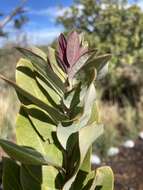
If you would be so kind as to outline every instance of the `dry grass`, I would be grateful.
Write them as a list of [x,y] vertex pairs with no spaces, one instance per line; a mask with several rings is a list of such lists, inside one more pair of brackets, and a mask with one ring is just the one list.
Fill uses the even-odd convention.
[[[16,114],[18,110],[18,103],[16,95],[13,89],[4,82],[1,79],[0,82],[0,136],[3,138],[12,138],[14,133],[15,120]],[[0,49],[0,73],[10,79],[14,80],[15,69],[16,63],[18,60],[20,56],[20,55],[14,48],[10,47],[11,48],[4,49],[6,48]]]
[[100,102],[100,114],[101,120],[104,125],[105,130],[103,136],[98,139],[96,144],[95,147],[95,151],[97,151],[101,156],[106,157],[108,148],[112,146],[119,146],[127,139],[135,139],[138,137],[139,131],[143,131],[143,124],[142,126],[143,120],[143,103],[140,102],[137,108],[132,109],[134,108],[129,104],[128,104],[124,107],[119,107],[118,104],[112,104]]
[[13,89],[7,86],[6,85],[6,84],[0,81],[0,137],[6,139],[13,139],[14,137],[14,133],[15,123],[16,113],[18,112],[19,104],[18,106],[18,101],[15,93]]

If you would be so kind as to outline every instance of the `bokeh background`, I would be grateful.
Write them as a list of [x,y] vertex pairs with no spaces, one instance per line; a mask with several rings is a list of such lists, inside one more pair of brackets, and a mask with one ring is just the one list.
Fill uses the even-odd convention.
[[[14,46],[21,46],[36,45],[46,52],[48,45],[56,46],[56,37],[62,32],[66,34],[70,31],[75,29],[80,32],[84,32],[87,40],[89,41],[90,46],[98,49],[99,53],[112,53],[112,58],[109,65],[109,71],[106,77],[100,81],[100,84],[96,84],[98,91],[98,103],[101,119],[105,126],[105,133],[98,140],[95,144],[93,150],[93,156],[92,160],[95,165],[107,163],[112,166],[115,173],[116,181],[116,190],[143,190],[143,183],[141,177],[143,174],[143,161],[142,157],[143,153],[143,0],[53,0],[55,1],[45,0],[38,1],[32,0],[23,1],[17,0],[1,0],[0,13],[0,73],[15,81],[15,69],[16,63],[21,55],[15,50]],[[1,80],[0,82],[0,134],[1,138],[14,140],[14,134],[16,115],[19,108],[19,103],[14,90]]]

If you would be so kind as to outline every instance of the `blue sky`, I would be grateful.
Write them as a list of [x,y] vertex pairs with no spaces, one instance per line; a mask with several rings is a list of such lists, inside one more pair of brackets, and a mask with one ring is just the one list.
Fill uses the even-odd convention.
[[[40,44],[38,45],[50,43],[53,39],[59,35],[59,33],[63,31],[63,27],[60,25],[56,25],[56,20],[57,16],[62,15],[65,9],[66,10],[73,2],[73,0],[27,0],[27,2],[25,6],[28,11],[27,14],[29,18],[29,22],[25,25],[23,29],[23,33],[27,35],[29,43],[38,44]],[[6,14],[10,12],[13,8],[14,7],[19,4],[20,0],[1,0],[1,4],[0,11],[4,12]],[[15,31],[11,28],[11,23],[9,23],[5,29],[6,30],[10,31],[9,39],[11,40],[15,40],[15,35],[16,35]],[[138,4],[143,7],[143,0],[138,0]],[[3,43],[7,40],[1,39],[0,40],[1,43]],[[133,0],[129,0],[132,4]],[[60,7],[61,5],[63,8],[62,10]]]
[[[29,43],[38,44],[46,44],[51,42],[57,36],[63,31],[63,27],[60,25],[56,24],[56,20],[57,16],[61,15],[73,2],[72,0],[27,0],[27,4],[26,2],[25,7],[28,11],[27,10],[27,15],[29,19],[29,21],[23,28],[23,33],[27,34]],[[5,13],[6,14],[10,12],[14,7],[20,3],[20,0],[1,0],[1,4],[0,11]],[[9,36],[9,40],[15,40],[16,36],[15,35],[15,31],[11,28],[12,23],[9,23],[5,29],[5,31],[10,31]],[[0,41],[3,45],[7,39],[0,39]]]

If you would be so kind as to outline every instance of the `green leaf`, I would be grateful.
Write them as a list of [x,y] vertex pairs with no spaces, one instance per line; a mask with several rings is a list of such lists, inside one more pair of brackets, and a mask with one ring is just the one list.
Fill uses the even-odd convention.
[[[41,166],[33,166],[33,168],[35,167],[36,169],[31,172],[33,173],[29,173],[28,169],[25,167],[26,166],[22,164],[20,168],[20,177],[22,188],[24,190],[32,190],[30,189],[37,190],[43,190],[41,189],[42,179],[42,171]],[[35,177],[39,177],[37,178],[34,177],[35,173],[33,172],[37,172],[36,175],[38,174],[39,175]]]
[[55,165],[51,163],[53,162],[52,161],[48,159],[49,158],[43,156],[42,154],[35,150],[29,147],[26,147],[20,146],[8,141],[0,139],[0,145],[7,154],[12,158],[26,164],[43,165]]
[[19,178],[20,172],[20,166],[13,160],[9,158],[4,157],[2,161],[3,161],[3,178],[2,176],[3,186],[4,190],[23,190],[21,185],[20,182],[20,176]]
[[95,88],[93,83],[91,83],[91,84],[87,90],[87,91],[83,99],[83,109],[84,109],[82,114],[81,117],[74,121],[70,126],[66,126],[66,128],[61,122],[58,126],[57,131],[57,136],[59,141],[63,147],[65,149],[66,149],[68,138],[69,138],[71,134],[75,133],[85,126],[86,126],[91,116],[93,103],[95,102],[96,96]]
[[20,52],[24,54],[24,56],[30,60],[34,67],[37,72],[41,74],[46,78],[44,79],[48,79],[53,86],[57,86],[56,87],[60,93],[64,92],[64,85],[60,78],[54,73],[51,67],[50,63],[49,63],[43,59],[44,58],[38,55],[38,54],[33,51],[33,49],[23,48],[17,48]]
[[106,55],[96,56],[91,56],[91,58],[89,58],[84,66],[82,67],[81,68],[77,73],[76,76],[80,76],[81,77],[83,75],[84,80],[87,76],[88,71],[95,69],[96,69],[97,73],[96,79],[99,80],[103,78],[107,73],[108,71],[108,62],[111,58],[111,54],[104,54]]
[[60,104],[63,97],[63,94],[60,94],[57,90],[56,88],[55,88],[46,80],[45,79],[43,76],[37,73],[36,74],[36,80],[39,86],[44,93],[47,98],[50,102],[53,107],[58,108],[59,108],[59,104]]
[[23,189],[24,190],[49,190],[49,189],[53,190],[57,190],[61,189],[61,186],[63,182],[62,180],[63,180],[61,175],[57,169],[51,166],[44,166],[26,165],[22,165],[20,172],[20,177]]
[[64,72],[63,71],[59,66],[56,58],[56,53],[54,49],[50,47],[48,47],[48,58],[50,62],[50,64],[52,68],[56,75],[58,75],[58,77],[63,81],[61,82],[65,82],[65,81],[67,77],[66,73]]
[[[76,190],[83,189],[81,188],[85,185],[87,185],[89,177],[88,177],[91,172],[91,157],[92,147],[90,147],[86,154],[86,155],[82,164],[81,165],[76,177],[72,185],[70,190]],[[80,159],[80,156],[79,158],[77,152],[76,155],[76,161],[78,156],[78,159]],[[73,159],[73,155],[71,155],[71,160]],[[92,184],[91,181],[90,184]]]
[[102,69],[111,58],[113,56],[110,54],[103,54],[105,55],[98,56],[92,57],[94,58],[90,57],[92,58],[88,60],[88,61],[82,69],[86,69],[84,70],[89,69],[95,68],[97,71],[98,72]]
[[[18,124],[20,128],[21,127],[26,119],[26,117],[28,121],[31,121],[27,125],[31,126],[33,123],[33,128],[34,126],[35,130],[43,140],[43,141],[47,141],[47,140],[51,143],[53,143],[52,133],[56,131],[56,126],[47,114],[47,113],[43,111],[43,110],[38,107],[34,105],[29,105],[31,106],[20,108],[23,109],[23,114],[21,109],[20,111],[20,115],[18,117],[17,122],[17,126]],[[24,111],[26,112],[24,115]],[[20,122],[19,120],[20,118]],[[29,120],[28,119],[29,117]],[[23,127],[24,129],[24,126]]]
[[25,59],[20,59],[20,60],[17,65],[16,70],[16,83],[22,88],[26,91],[27,91],[32,95],[39,99],[45,103],[51,106],[53,106],[53,101],[55,105],[60,102],[60,97],[58,97],[58,103],[57,101],[55,102],[53,98],[56,93],[54,95],[50,93],[54,90],[51,88],[50,87],[46,93],[45,93],[42,88],[41,89],[38,83],[37,84],[36,78],[37,76],[35,71],[34,70],[33,66],[31,62]]
[[81,166],[84,160],[88,150],[92,144],[103,132],[103,126],[101,125],[97,125],[96,122],[88,126],[81,128],[79,132],[79,138],[78,136],[79,142],[78,140],[79,146],[80,156],[80,160],[78,166],[76,167],[74,172],[72,176],[66,183],[63,188],[63,190],[68,190],[70,189],[72,184],[74,181]]
[[[27,49],[32,52],[38,56],[40,56],[43,60],[47,61],[47,56],[45,52],[44,52],[40,49],[34,46],[31,46]],[[19,47],[16,48],[19,50]]]
[[79,171],[73,184],[72,183],[72,188],[71,186],[70,190],[80,190],[78,189],[83,190],[89,190],[93,182],[95,175],[95,171],[92,171],[88,173],[84,171],[80,170]]
[[80,170],[81,170],[88,173],[91,172],[91,156],[92,152],[92,148],[91,146],[87,152],[82,164],[81,165]]
[[52,107],[49,106],[39,99],[32,95],[31,94],[20,87],[15,83],[7,79],[1,75],[0,76],[1,80],[2,79],[15,88],[16,91],[22,96],[28,99],[29,101],[38,106],[42,109],[43,109],[48,112],[48,113],[52,119],[58,122],[59,121],[65,120],[66,118],[66,116],[62,113],[56,109]]
[[[52,160],[55,165],[62,167],[63,161],[63,155],[61,149],[62,148],[58,145],[56,136],[54,136],[56,129],[54,125],[49,125],[48,120],[44,121],[46,122],[41,121],[43,117],[39,118],[39,115],[32,115],[28,116],[28,114],[24,107],[21,107],[19,114],[17,118],[16,127],[16,135],[18,144],[25,146],[29,146],[35,149],[43,155],[47,155],[50,160]],[[44,119],[45,119],[46,116],[43,115]],[[33,111],[34,110],[30,111],[33,112]],[[35,118],[36,116],[37,118],[37,119]],[[36,111],[35,109],[34,112]],[[45,132],[44,130],[45,127]]]
[[[88,125],[80,130],[79,133],[79,145],[81,158],[80,159],[80,163],[83,163],[85,156],[88,150],[95,140],[102,134],[104,129],[103,130],[103,126],[102,124],[98,124],[96,122],[92,123],[92,124],[88,126]],[[88,138],[89,137],[91,138]]]
[[59,173],[57,169],[51,166],[43,166],[43,171],[42,169],[43,173],[42,188],[42,190],[57,190],[62,189],[62,186],[64,182],[63,183],[63,178],[61,174],[62,173]]
[[95,178],[91,187],[90,190],[96,190],[96,189],[98,190],[100,187],[100,190],[113,190],[114,188],[114,176],[112,171],[110,167],[106,166],[102,167],[101,167],[96,170],[96,173]]
[[89,120],[88,124],[90,124],[96,121],[98,123],[100,123],[100,116],[98,108],[98,105],[96,101],[93,103],[91,116]]

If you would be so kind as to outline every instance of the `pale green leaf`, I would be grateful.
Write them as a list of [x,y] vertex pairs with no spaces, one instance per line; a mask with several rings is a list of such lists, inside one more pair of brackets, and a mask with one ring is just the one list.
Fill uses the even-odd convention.
[[88,61],[82,69],[86,70],[94,68],[98,71],[96,72],[98,72],[102,69],[111,58],[111,54],[103,54],[105,55],[98,56],[92,57],[94,58],[90,57],[92,58],[88,60]]
[[97,189],[100,188],[100,190],[113,190],[114,188],[114,176],[112,171],[110,167],[106,166],[105,166],[98,168],[96,171],[96,173],[95,178],[91,187],[90,190],[97,190],[95,189],[99,190]]
[[37,190],[58,190],[60,189],[63,182],[62,180],[63,180],[61,175],[57,169],[51,166],[44,166],[26,165],[22,165],[21,170],[21,175],[20,175],[22,186],[24,190],[32,189]]
[[84,97],[83,98],[83,109],[84,109],[82,114],[80,118],[76,120],[69,126],[63,127],[65,126],[60,123],[58,126],[57,131],[57,135],[59,142],[60,142],[64,149],[66,149],[67,142],[70,135],[78,131],[85,126],[86,126],[91,116],[93,103],[95,102],[96,96],[95,88],[93,83],[91,83],[91,84],[87,90],[87,91]]
[[[48,124],[48,120],[44,122],[41,121],[43,117],[39,118],[39,114],[37,119],[34,118],[34,115],[29,118],[27,113],[24,108],[25,107],[21,107],[21,109],[17,119],[16,126],[16,135],[18,144],[25,146],[29,146],[35,149],[39,152],[44,155],[47,155],[56,165],[60,165],[62,168],[63,160],[63,155],[60,147],[58,146],[56,138],[54,135],[56,129],[54,125],[50,125]],[[41,126],[37,126],[41,124],[43,124]],[[32,120],[29,119],[32,117]],[[45,131],[44,133],[44,129],[45,127]]]
[[44,58],[38,55],[34,53],[36,52],[33,52],[33,50],[26,48],[17,48],[20,52],[24,54],[24,56],[30,60],[34,67],[37,72],[41,74],[46,78],[44,79],[48,79],[51,83],[52,84],[54,85],[52,86],[56,86],[56,87],[61,93],[64,92],[64,85],[60,78],[54,73],[51,67],[50,63],[49,63],[43,59]]
[[[20,59],[20,60],[17,65],[16,70],[16,83],[22,88],[26,91],[27,91],[31,94],[37,98],[41,100],[47,104],[51,106],[53,106],[53,101],[55,106],[56,103],[59,103],[60,100],[58,102],[54,102],[54,97],[52,93],[51,95],[51,91],[53,91],[50,87],[47,92],[48,93],[44,93],[44,91],[40,87],[37,82],[36,79],[37,76],[34,70],[33,66],[31,62],[25,59]],[[58,98],[60,99],[60,97]]]
[[[23,97],[27,98],[29,101],[38,106],[42,109],[45,109],[43,110],[47,111],[51,118],[52,118],[56,121],[61,121],[66,119],[66,116],[58,110],[54,108],[49,106],[50,105],[45,104],[44,102],[32,95],[31,94],[20,87],[15,83],[12,81],[7,79],[1,75],[0,74],[0,78],[7,82],[9,84],[14,87],[18,94],[19,94]],[[21,100],[22,102],[22,99]]]
[[77,168],[75,168],[75,171],[72,176],[66,183],[64,186],[63,190],[68,190],[70,189],[72,184],[74,181],[81,166],[85,158],[86,154],[88,150],[92,144],[103,132],[103,126],[101,125],[97,125],[96,122],[88,126],[81,128],[79,132],[79,138],[78,136],[79,142],[78,140],[79,144],[80,158],[80,160]]

